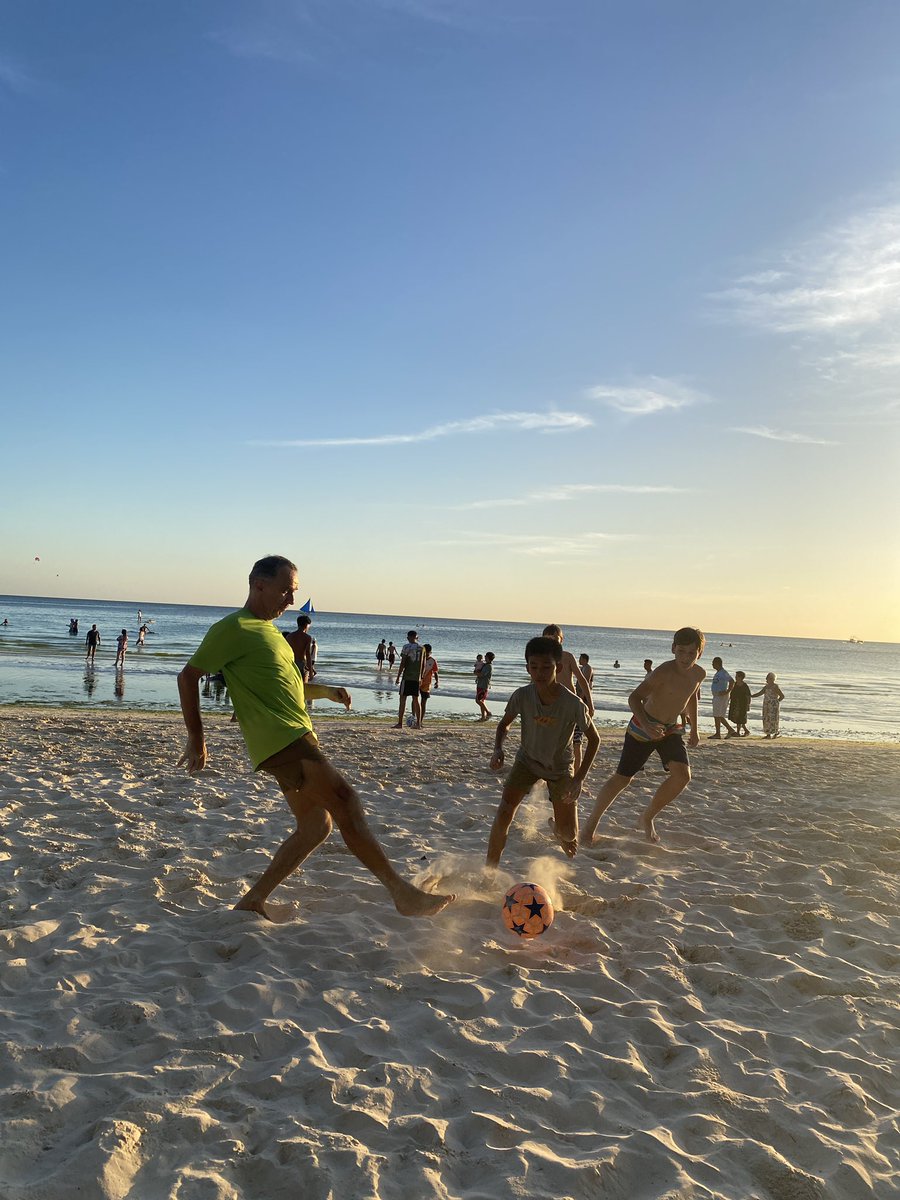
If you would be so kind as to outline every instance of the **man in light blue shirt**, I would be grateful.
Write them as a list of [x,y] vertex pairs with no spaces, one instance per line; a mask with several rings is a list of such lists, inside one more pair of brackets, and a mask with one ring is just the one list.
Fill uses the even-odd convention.
[[723,725],[727,732],[727,736],[736,736],[736,731],[727,720],[727,716],[729,701],[729,695],[734,685],[734,678],[724,669],[722,658],[717,656],[712,660],[712,665],[715,670],[711,683],[715,731],[710,740],[721,739]]

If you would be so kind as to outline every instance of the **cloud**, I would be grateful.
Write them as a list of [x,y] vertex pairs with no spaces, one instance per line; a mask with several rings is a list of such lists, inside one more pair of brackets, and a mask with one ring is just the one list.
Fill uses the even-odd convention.
[[654,376],[650,376],[638,385],[629,387],[601,385],[589,388],[585,393],[588,398],[605,404],[626,415],[637,416],[649,415],[668,410],[678,410],[698,403],[709,402],[707,397],[674,381]]
[[552,411],[546,413],[518,412],[491,414],[462,421],[450,422],[416,432],[343,438],[298,439],[249,442],[252,446],[277,447],[375,446],[400,445],[429,441],[449,436],[493,432],[499,429],[545,433],[557,433],[586,428],[594,423],[579,413]]
[[455,511],[513,507],[520,507],[540,503],[568,501],[580,496],[591,494],[610,494],[614,493],[639,495],[648,494],[667,494],[686,493],[692,489],[663,485],[593,484],[563,484],[546,489],[529,493],[519,498],[504,498],[471,502],[460,505],[451,506]]
[[793,249],[783,252],[772,268],[739,277],[730,288],[713,294],[725,314],[741,323],[774,332],[817,334],[839,331],[873,330],[895,321],[900,314],[900,204],[894,203],[872,207]]
[[773,429],[765,426],[757,427],[735,427],[732,431],[775,441],[796,444],[821,445],[838,445],[833,441],[816,438],[796,432]]
[[487,14],[483,0],[375,0],[377,7],[418,21],[461,30],[472,29],[482,24]]
[[212,31],[207,35],[210,40],[219,45],[237,58],[261,59],[295,65],[304,65],[314,61],[314,56],[307,47],[305,41],[296,30],[242,27],[238,28],[225,28]]
[[29,95],[39,90],[39,85],[36,80],[17,63],[7,56],[0,54],[0,91],[5,90],[17,95]]
[[593,554],[603,544],[637,540],[639,535],[626,533],[616,534],[601,532],[587,532],[582,534],[560,536],[499,533],[489,533],[481,531],[462,533],[458,538],[432,541],[431,545],[450,546],[462,546],[472,550],[483,548],[506,550],[512,553],[547,559],[548,556],[581,557]]
[[[366,44],[367,30],[373,20],[378,24],[402,22],[465,32],[474,32],[507,20],[495,7],[490,13],[482,0],[340,0],[291,0],[290,4],[277,0],[256,0],[238,24],[212,30],[207,37],[235,57],[267,60],[302,66],[350,52],[355,54]],[[513,4],[510,15],[517,11]]]

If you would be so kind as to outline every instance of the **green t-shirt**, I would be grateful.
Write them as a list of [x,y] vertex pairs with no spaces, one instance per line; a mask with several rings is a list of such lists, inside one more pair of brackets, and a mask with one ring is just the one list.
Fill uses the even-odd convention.
[[189,665],[206,673],[223,673],[254,769],[271,756],[313,730],[306,708],[303,680],[291,648],[282,634],[271,621],[258,619],[248,609],[241,609],[218,622],[209,629]]

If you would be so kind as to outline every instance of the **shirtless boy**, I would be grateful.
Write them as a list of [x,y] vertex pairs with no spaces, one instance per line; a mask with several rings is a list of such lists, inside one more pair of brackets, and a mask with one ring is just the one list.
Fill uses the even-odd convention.
[[[498,866],[517,807],[540,779],[546,780],[554,813],[553,827],[567,857],[573,857],[577,848],[577,802],[585,778],[599,746],[599,738],[585,704],[557,680],[557,672],[562,650],[556,638],[538,637],[530,640],[525,648],[526,666],[532,683],[514,691],[496,730],[494,751],[490,762],[491,770],[500,771],[504,764],[503,744],[510,726],[518,715],[521,720],[521,744],[505,784],[489,837],[487,865]],[[583,729],[587,739],[587,750],[580,768],[573,773],[573,736],[577,727]]]
[[[592,693],[593,671],[591,671],[589,680],[572,653],[563,649],[561,662],[557,671],[557,681],[580,697],[585,703],[591,716],[595,713]],[[574,741],[574,767],[576,771],[580,768],[582,754],[582,740],[581,731],[576,730]],[[564,634],[561,628],[554,623],[544,627],[543,636],[556,639],[562,646]]]
[[701,630],[685,627],[675,632],[672,649],[674,659],[662,664],[646,676],[629,697],[629,706],[634,714],[625,734],[623,749],[618,767],[599,792],[592,814],[583,831],[582,842],[589,846],[602,816],[656,750],[668,773],[639,820],[648,841],[659,842],[653,819],[685,789],[691,777],[688,755],[684,744],[681,714],[686,713],[690,722],[689,746],[699,745],[697,730],[698,691],[707,673],[698,663],[706,640]]
[[297,630],[284,635],[287,642],[291,647],[295,660],[301,672],[304,683],[309,682],[315,674],[312,658],[312,651],[313,639],[308,630],[311,623],[310,617],[306,614],[300,614],[297,618]]

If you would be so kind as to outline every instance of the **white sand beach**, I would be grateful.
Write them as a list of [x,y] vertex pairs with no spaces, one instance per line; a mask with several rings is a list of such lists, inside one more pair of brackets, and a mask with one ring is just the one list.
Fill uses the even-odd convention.
[[[174,769],[184,741],[180,717],[159,715],[0,708],[0,794],[4,818],[0,882],[1,1200],[375,1200],[551,1198],[555,1200],[885,1200],[898,1195],[898,856],[897,804],[900,746],[782,740],[705,743],[695,755],[693,785],[657,822],[664,843],[651,846],[632,832],[634,817],[660,770],[653,764],[611,811],[600,842],[569,863],[548,836],[546,797],[530,796],[510,837],[501,880],[486,884],[481,867],[500,782],[486,767],[494,728],[434,723],[420,733],[338,716],[317,722],[324,749],[358,786],[370,819],[398,868],[461,893],[459,901],[433,921],[398,917],[381,887],[346,850],[337,833],[272,898],[285,905],[282,924],[230,909],[289,829],[289,814],[273,780],[252,775],[237,727],[215,715],[208,723],[211,767],[195,780]],[[527,879],[547,886],[560,911],[545,937],[523,944],[503,928],[499,910],[506,883]],[[589,793],[617,761],[621,735],[604,733]]]

